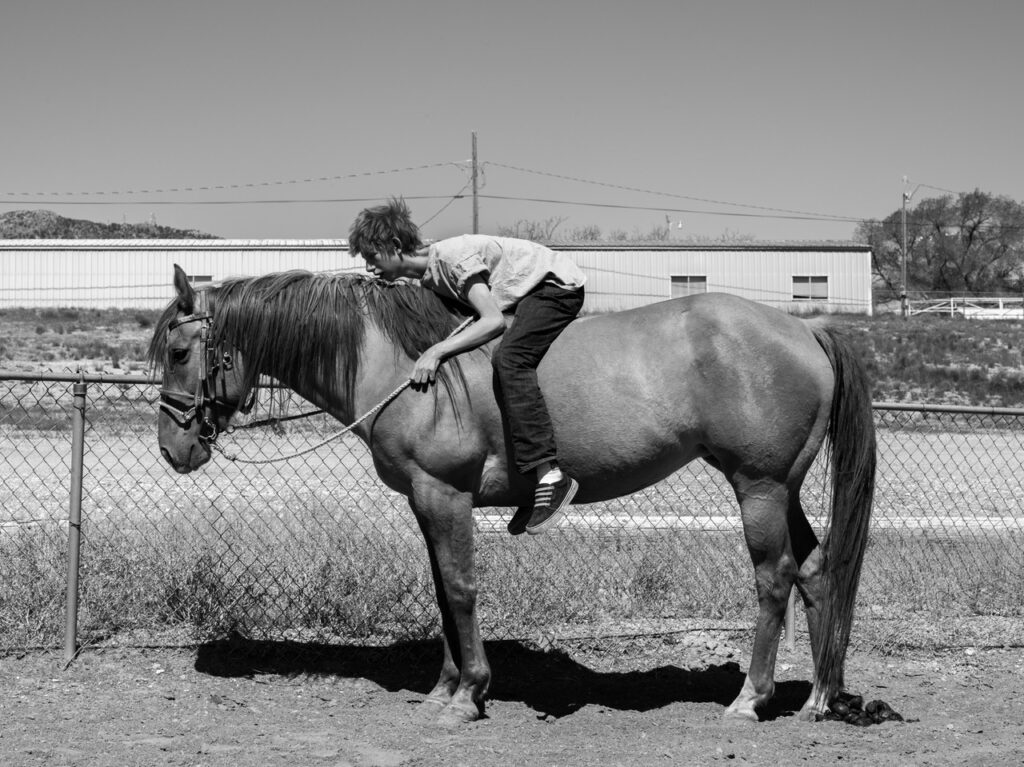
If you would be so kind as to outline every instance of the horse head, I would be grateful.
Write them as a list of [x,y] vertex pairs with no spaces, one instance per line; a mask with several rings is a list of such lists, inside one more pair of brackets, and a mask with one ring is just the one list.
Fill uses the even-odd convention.
[[214,334],[214,304],[209,289],[195,290],[181,266],[175,265],[173,282],[177,295],[158,325],[150,350],[151,361],[162,367],[158,429],[158,442],[161,454],[178,473],[189,473],[209,461],[218,435],[225,430],[234,412],[251,408],[251,400],[245,401],[250,387],[245,386],[241,355],[234,349],[228,349]]

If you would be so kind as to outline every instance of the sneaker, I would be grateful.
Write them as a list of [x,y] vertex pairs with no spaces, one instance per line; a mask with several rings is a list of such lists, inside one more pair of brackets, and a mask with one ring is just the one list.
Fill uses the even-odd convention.
[[510,534],[514,536],[520,535],[526,532],[527,526],[531,518],[534,508],[533,504],[528,504],[518,508],[515,514],[508,524],[507,529]]
[[527,533],[533,535],[541,534],[549,527],[556,523],[570,504],[578,489],[578,482],[564,474],[562,479],[555,483],[541,483],[536,486],[534,509],[526,528]]

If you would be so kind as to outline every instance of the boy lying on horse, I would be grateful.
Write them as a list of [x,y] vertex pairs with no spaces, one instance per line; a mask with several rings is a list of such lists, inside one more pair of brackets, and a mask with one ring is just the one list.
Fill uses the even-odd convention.
[[[405,203],[393,198],[387,204],[362,210],[348,233],[350,253],[364,257],[369,272],[388,281],[404,278],[418,279],[423,287],[470,307],[479,319],[456,334],[426,350],[415,363],[411,376],[413,384],[424,387],[433,383],[439,365],[447,358],[480,346],[498,336],[504,334],[492,358],[510,434],[515,466],[522,474],[534,473],[537,481],[533,506],[522,506],[509,524],[509,532],[539,534],[556,522],[570,504],[578,488],[577,481],[560,471],[552,423],[538,383],[537,368],[553,341],[578,314],[583,306],[585,275],[571,259],[540,244],[520,239],[474,234],[455,237],[425,245]],[[515,315],[507,330],[503,313]]]

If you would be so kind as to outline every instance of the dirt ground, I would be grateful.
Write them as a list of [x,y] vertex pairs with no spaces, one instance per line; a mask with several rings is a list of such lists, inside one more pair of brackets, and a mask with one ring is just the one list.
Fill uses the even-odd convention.
[[809,654],[780,650],[776,700],[757,724],[722,721],[722,712],[742,684],[743,652],[717,642],[666,640],[607,652],[595,644],[572,652],[534,650],[516,642],[488,644],[495,677],[485,719],[450,731],[418,717],[417,707],[437,671],[439,645],[415,643],[379,649],[340,646],[295,654],[293,646],[216,643],[188,649],[86,649],[66,671],[58,653],[38,652],[0,658],[0,762],[4,767],[82,765],[274,766],[529,765],[827,764],[1016,765],[1024,764],[1024,696],[1020,695],[1024,649],[964,649],[944,653],[873,656],[852,651],[847,672],[849,687],[867,700],[882,698],[909,720],[862,728],[836,722],[800,723],[792,715],[809,693]]

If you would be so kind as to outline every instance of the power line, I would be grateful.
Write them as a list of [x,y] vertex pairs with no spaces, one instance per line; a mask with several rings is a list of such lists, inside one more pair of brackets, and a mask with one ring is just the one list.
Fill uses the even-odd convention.
[[959,195],[961,193],[951,190],[945,188],[927,184],[925,183],[919,183],[915,185],[919,188],[926,188],[955,195]]
[[[506,195],[480,194],[478,198],[500,201],[512,201],[571,206],[726,217],[864,224],[883,227],[887,222],[883,219],[867,217],[840,217],[831,215],[820,217],[813,214],[751,213],[732,211],[719,211],[659,206],[633,205]],[[78,200],[12,200],[4,204],[52,205],[63,206],[201,206],[323,204],[371,203],[385,201],[385,196],[368,197],[328,198],[281,198],[250,200]],[[457,200],[466,198],[467,183],[454,195],[403,195],[403,199],[419,201],[446,200],[445,204],[438,211],[423,222],[420,226],[430,222]],[[1004,231],[1018,230],[1024,227],[1013,225],[1004,225],[998,228]],[[920,221],[919,214],[908,211],[908,221]],[[785,210],[761,207],[760,210]],[[962,224],[949,224],[956,227],[962,228]]]
[[[107,205],[188,206],[331,204],[362,203],[381,201],[383,197],[321,197],[254,199],[167,200],[109,199],[121,195],[130,196],[147,194],[250,189],[371,177],[452,166],[464,171],[467,161],[445,161],[406,167],[308,178],[243,183],[113,191],[51,192],[4,192],[0,195],[10,198],[21,196],[29,199],[7,199],[6,204],[77,206]],[[823,222],[880,224],[885,222],[877,218],[818,213],[768,206],[726,201],[654,190],[532,169],[494,161],[481,163],[481,170],[490,165],[524,173],[614,189],[761,211],[757,213],[595,202],[508,195],[474,195],[477,199],[481,198],[504,201],[534,202],[544,204],[699,215]],[[430,222],[457,200],[463,198],[471,180],[454,195],[405,195],[406,200],[446,200],[445,204],[423,224]],[[922,183],[917,186],[955,195],[960,193],[941,187]],[[84,200],[41,198],[47,195],[104,198]]]
[[543,171],[534,170],[492,161],[488,161],[485,165],[489,164],[521,172],[544,176],[604,187],[644,193],[659,196],[678,198],[718,205],[724,205],[811,217],[815,220],[835,219],[841,221],[849,221],[852,217],[817,213],[741,203],[730,202],[634,187],[597,181]]
[[[340,203],[360,203],[382,201],[385,197],[375,196],[373,197],[336,198],[291,198],[244,200],[107,200],[96,201],[67,200],[21,200],[5,201],[4,204],[11,204],[97,206],[110,205],[117,206],[140,205],[144,206],[199,205],[240,205],[285,204]],[[403,196],[407,200],[433,200],[448,199],[448,195]]]
[[[532,202],[557,205],[565,205],[659,212],[679,213],[752,218],[762,218],[819,221],[831,221],[839,223],[858,223],[867,219],[848,217],[844,218],[835,216],[818,217],[813,214],[797,214],[787,215],[767,213],[749,213],[726,211],[718,211],[663,207],[659,206],[645,206],[610,203],[601,203],[526,197],[494,195],[479,195],[483,198],[498,200]],[[761,208],[763,210],[779,210],[781,209]]]
[[431,216],[418,225],[419,229],[432,221],[458,199],[463,199],[464,197],[463,193],[473,184],[473,180],[471,179],[457,192],[438,210]]
[[330,176],[314,177],[299,179],[275,180],[247,183],[207,185],[130,190],[59,192],[34,192],[30,191],[14,192],[2,192],[6,196],[43,196],[47,195],[70,196],[106,196],[229,190],[250,189],[335,181],[424,170],[452,165],[461,169],[465,163],[456,161],[446,161],[399,168],[361,172]]
[[[60,192],[0,192],[5,197],[41,198],[46,196],[71,197],[108,197],[190,192],[252,189],[342,180],[392,174],[451,166],[464,170],[467,161],[446,161],[406,167],[309,178],[240,183],[131,190]],[[496,162],[486,162],[482,166],[490,164],[520,172],[628,191],[633,191],[667,197],[795,215],[796,220],[834,220],[846,222],[864,220],[859,217],[839,216],[717,200],[658,191],[580,178]],[[232,200],[92,201],[44,199],[14,199],[8,201],[12,204],[95,205],[101,204],[192,205],[306,204],[329,203],[366,202],[382,199],[381,198],[306,198],[250,200]],[[694,214],[727,215],[721,212],[667,209],[649,206],[633,206],[563,201],[536,200],[531,198],[495,196],[491,199],[531,201],[638,210],[677,212]],[[411,196],[406,199],[442,199],[442,197]],[[784,218],[790,216],[762,216]]]
[[[321,204],[362,203],[383,201],[385,197],[369,197],[331,198],[282,198],[247,200],[90,200],[12,200],[8,204],[79,206],[178,206],[199,205],[203,206]],[[553,205],[562,205],[656,212],[753,218],[763,218],[850,223],[857,223],[874,219],[828,217],[820,218],[810,215],[791,215],[703,210],[658,206],[629,205],[613,203],[603,203],[545,198],[482,194],[479,198],[506,201],[532,202]],[[466,185],[454,195],[402,195],[405,200],[448,200],[446,207],[456,200],[465,198]]]

